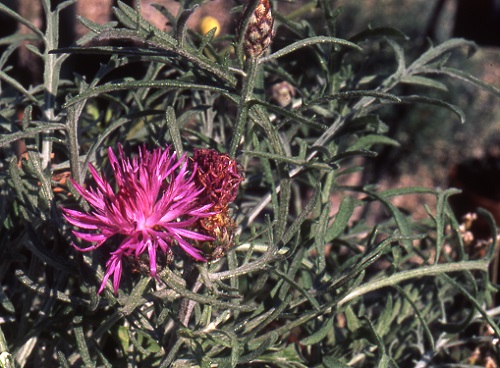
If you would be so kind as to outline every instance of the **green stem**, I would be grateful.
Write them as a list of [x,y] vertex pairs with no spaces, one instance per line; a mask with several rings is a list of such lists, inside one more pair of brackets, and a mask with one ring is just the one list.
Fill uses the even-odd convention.
[[[53,13],[46,1],[42,2],[46,16],[45,48],[43,57],[44,61],[44,85],[45,87],[43,111],[48,122],[55,122],[55,100],[58,88],[58,74],[59,70],[57,60],[57,55],[48,53],[52,50],[57,49],[58,43],[58,21],[59,19],[57,11]],[[46,169],[50,164],[52,149],[52,140],[49,133],[45,132],[42,136],[42,168]]]
[[[186,282],[186,289],[190,289],[193,293],[197,293],[202,286],[200,282],[197,282],[199,275],[199,271],[194,265],[193,261],[187,258],[184,270],[184,279]],[[195,302],[187,297],[183,297],[181,301],[179,310],[178,314],[178,318],[182,325],[187,327],[192,313]]]
[[238,146],[245,129],[245,125],[248,119],[248,101],[250,101],[253,95],[253,91],[258,69],[258,64],[257,59],[251,58],[247,60],[246,67],[246,76],[243,82],[242,92],[238,108],[238,112],[234,130],[231,141],[229,153],[231,157],[235,157]]
[[386,287],[395,285],[410,279],[425,277],[455,272],[478,270],[487,271],[489,265],[488,261],[463,261],[463,262],[440,264],[422,267],[406,271],[399,272],[393,275],[358,287],[348,294],[336,304],[340,306],[358,297],[373,291]]
[[78,128],[78,119],[81,114],[83,108],[84,102],[72,107],[68,108],[68,112],[66,124],[67,130],[66,129],[67,138],[66,142],[69,153],[69,158],[72,178],[79,184],[82,184],[81,170],[80,166],[79,157]]

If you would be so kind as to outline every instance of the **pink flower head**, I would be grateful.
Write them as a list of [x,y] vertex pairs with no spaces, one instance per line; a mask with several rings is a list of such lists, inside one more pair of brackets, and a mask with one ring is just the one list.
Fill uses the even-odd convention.
[[106,264],[106,272],[99,293],[103,290],[108,279],[113,275],[113,286],[116,294],[123,270],[123,257],[137,259],[147,252],[151,277],[157,277],[157,255],[158,249],[167,255],[175,241],[183,250],[196,260],[207,261],[200,251],[188,241],[205,241],[213,239],[189,229],[201,218],[210,216],[211,203],[199,204],[199,194],[204,190],[196,185],[194,178],[197,168],[192,166],[192,173],[188,173],[188,162],[185,155],[178,160],[175,155],[171,155],[168,150],[156,149],[151,152],[144,147],[139,149],[139,156],[131,159],[126,157],[120,145],[118,160],[112,149],[108,148],[108,155],[114,174],[117,190],[114,190],[104,177],[89,163],[89,168],[97,187],[86,189],[72,180],[73,185],[92,208],[90,214],[62,207],[64,217],[69,223],[92,232],[72,231],[76,236],[86,241],[93,242],[92,246],[83,249],[74,245],[80,252],[91,251],[103,245],[107,240],[115,235],[122,235],[123,239]]

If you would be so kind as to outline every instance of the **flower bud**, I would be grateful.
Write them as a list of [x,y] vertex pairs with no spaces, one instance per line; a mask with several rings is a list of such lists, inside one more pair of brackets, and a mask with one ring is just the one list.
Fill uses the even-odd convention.
[[248,22],[244,37],[243,44],[246,55],[250,58],[258,58],[264,53],[271,44],[274,34],[273,30],[274,18],[272,14],[271,5],[269,0],[259,0],[258,4],[251,15]]
[[234,232],[236,228],[236,224],[232,218],[229,206],[236,198],[239,186],[243,179],[242,170],[236,161],[228,155],[212,149],[195,149],[192,161],[196,174],[195,179],[203,191],[200,195],[201,204],[213,204],[212,210],[214,214],[205,218],[204,221],[197,221],[196,231],[214,240],[196,242],[196,245],[203,253],[208,260],[212,260],[217,259],[225,255],[228,250],[234,245]]

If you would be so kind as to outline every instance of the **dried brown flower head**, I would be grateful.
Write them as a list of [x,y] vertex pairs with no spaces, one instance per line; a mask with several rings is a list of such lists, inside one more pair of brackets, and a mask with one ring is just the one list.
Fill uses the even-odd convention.
[[196,181],[203,187],[206,198],[206,203],[214,203],[214,210],[217,211],[225,207],[236,198],[239,185],[243,179],[240,168],[236,161],[226,154],[220,153],[218,151],[210,149],[194,149],[193,161],[197,164]]
[[201,241],[197,243],[197,248],[201,250],[208,259],[217,259],[223,256],[233,244],[234,232],[236,225],[230,214],[229,205],[236,197],[239,185],[243,179],[240,168],[237,162],[228,155],[211,149],[194,149],[193,161],[197,166],[196,175],[195,179],[204,190],[202,196],[202,204],[209,203],[214,203],[212,210],[217,213],[197,222],[197,231],[214,239],[213,241]]

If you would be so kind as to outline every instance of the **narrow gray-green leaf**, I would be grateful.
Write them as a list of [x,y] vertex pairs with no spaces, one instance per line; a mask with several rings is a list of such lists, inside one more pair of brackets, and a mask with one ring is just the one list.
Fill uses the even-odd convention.
[[110,22],[103,24],[96,23],[86,18],[81,16],[77,16],[78,21],[85,27],[96,34],[100,34],[103,30],[105,30],[116,27],[117,26],[117,22]]
[[281,180],[280,186],[281,188],[279,198],[279,207],[277,215],[276,213],[275,235],[275,239],[281,239],[286,225],[289,214],[289,207],[291,191],[291,178],[285,178]]
[[15,79],[9,76],[9,75],[2,71],[0,71],[0,79],[9,84],[29,99],[32,103],[36,105],[40,105],[40,102],[27,90]]
[[353,310],[351,305],[348,305],[344,312],[346,319],[348,331],[354,332],[359,329],[362,325],[359,319],[356,314]]
[[254,350],[248,354],[240,357],[239,362],[239,364],[242,364],[250,362],[256,359],[261,355],[267,350],[271,348],[273,345],[278,339],[278,334],[277,334],[273,332],[269,334],[268,338],[264,341]]
[[456,38],[448,40],[437,46],[431,48],[424,53],[415,61],[412,64],[408,69],[409,73],[417,72],[420,68],[429,63],[449,52],[454,49],[462,47],[468,47],[474,50],[477,46],[474,42],[465,40],[465,39]]
[[174,147],[178,158],[182,157],[183,151],[182,142],[180,132],[173,107],[169,106],[166,111],[165,115],[167,124]]
[[157,80],[155,81],[128,81],[120,83],[110,83],[95,87],[84,92],[68,100],[63,106],[63,109],[77,102],[106,93],[114,91],[141,88],[179,89],[191,89],[206,90],[214,92],[228,92],[225,89],[206,85],[169,80]]
[[321,309],[319,303],[315,300],[313,295],[310,295],[309,290],[304,288],[304,286],[298,284],[295,280],[297,272],[299,272],[301,268],[301,262],[304,256],[305,248],[300,248],[294,257],[293,262],[290,262],[289,270],[286,274],[276,269],[272,271],[283,279],[278,282],[278,283],[273,291],[275,295],[275,290],[279,290],[279,298],[282,300],[286,299],[286,296],[289,294],[290,286],[292,286],[305,297],[314,308],[318,311]]
[[401,82],[406,84],[417,85],[421,86],[428,87],[444,91],[448,91],[448,89],[447,85],[435,79],[428,78],[416,75],[409,75],[401,78]]
[[14,306],[8,297],[4,292],[4,291],[0,289],[0,303],[5,310],[10,313],[15,313],[15,308]]
[[[483,208],[478,208],[477,213],[485,219],[489,226],[491,234],[491,244],[489,244],[489,249],[485,255],[485,259],[492,260],[496,255],[498,239],[497,228],[496,224],[495,219],[492,214],[492,213]],[[499,261],[497,255],[495,261]]]
[[327,126],[309,119],[301,116],[297,113],[266,102],[258,100],[252,100],[248,102],[249,106],[256,104],[263,106],[268,110],[273,112],[284,116],[292,120],[323,130],[327,129]]
[[328,164],[318,162],[310,161],[303,159],[299,159],[292,157],[278,155],[270,153],[263,152],[249,151],[244,151],[245,154],[249,156],[271,159],[280,162],[288,163],[300,166],[303,166],[317,169],[328,170],[332,170],[332,167]]
[[402,236],[408,239],[403,239],[402,242],[406,250],[411,253],[412,251],[412,243],[410,239],[411,235],[411,230],[409,222],[407,218],[403,214],[396,206],[391,203],[389,199],[385,197],[384,193],[380,193],[380,194],[368,191],[366,193],[372,196],[380,201],[387,209],[390,212],[394,219]]
[[190,17],[193,13],[200,5],[196,4],[191,7],[193,8],[186,9],[182,9],[180,13],[177,18],[176,31],[176,38],[178,42],[178,48],[185,48],[185,38],[187,30],[187,23]]
[[378,155],[377,152],[372,151],[364,149],[360,149],[362,150],[345,151],[335,155],[331,158],[329,163],[332,164],[336,162],[344,159],[351,158],[359,156],[364,157],[375,157]]
[[38,47],[32,44],[31,44],[28,43],[23,46],[25,47],[29,50],[34,54],[41,58],[43,58],[43,56]]
[[85,156],[84,164],[82,169],[86,170],[87,165],[91,160],[95,159],[95,155],[97,151],[101,146],[108,136],[109,136],[117,129],[129,122],[142,117],[154,115],[163,115],[165,111],[157,110],[147,110],[141,111],[132,114],[126,115],[116,120],[112,121],[110,125],[106,127],[104,131],[98,136],[97,140],[95,140],[88,152]]
[[[405,299],[411,307],[413,311],[419,320],[424,331],[424,333],[428,340],[429,345],[431,350],[434,350],[435,344],[434,338],[428,324],[420,311],[418,307],[407,292],[403,288],[398,285],[394,285],[394,287]],[[407,315],[404,312],[403,315]]]
[[74,318],[73,322],[74,324],[73,331],[76,342],[77,347],[83,362],[86,368],[94,368],[96,365],[91,358],[83,329],[82,322],[83,317],[78,316]]
[[208,304],[220,309],[224,310],[228,309],[233,310],[247,311],[248,312],[252,311],[256,308],[254,306],[246,305],[241,305],[234,303],[227,303],[220,300],[219,298],[205,295],[198,294],[186,289],[182,286],[173,281],[170,277],[167,276],[162,279],[168,287],[182,295],[187,298],[203,304]]
[[333,331],[333,321],[335,317],[336,316],[331,316],[324,322],[321,328],[320,328],[312,334],[301,340],[300,343],[303,345],[312,345],[316,344],[320,342],[327,336],[329,332]]
[[[15,48],[19,47],[19,44],[23,43],[23,41],[36,41],[40,39],[37,36],[32,33],[20,34],[21,33],[16,33],[2,38],[0,38],[0,46],[4,46],[9,45],[13,46]],[[3,52],[6,53],[5,49]],[[4,55],[2,55],[3,59]],[[28,45],[27,43],[26,46]]]
[[322,360],[322,367],[327,368],[350,368],[352,367],[344,363],[333,357],[328,356],[324,356]]
[[320,196],[320,190],[319,186],[316,186],[308,202],[303,210],[288,229],[283,236],[282,244],[286,245],[292,238],[299,229],[302,224],[308,217],[315,207],[317,203]]
[[383,338],[390,328],[393,320],[397,315],[393,311],[394,309],[392,292],[387,294],[386,302],[385,306],[382,308],[381,313],[377,321],[375,329],[376,334],[382,338]]
[[467,300],[469,300],[479,313],[490,326],[495,333],[496,337],[500,339],[500,328],[495,320],[487,314],[483,307],[484,304],[478,302],[478,300],[472,295],[458,282],[446,274],[442,274],[442,278],[451,284],[465,296]]
[[326,231],[328,226],[328,222],[330,214],[331,204],[329,199],[323,207],[319,220],[314,226],[314,238],[315,248],[317,253],[316,257],[317,271],[319,275],[325,271],[326,263],[325,254],[326,240],[325,242],[326,235]]
[[260,58],[258,62],[263,63],[283,56],[307,46],[323,43],[331,43],[340,45],[352,48],[359,51],[363,49],[354,43],[343,39],[333,37],[321,36],[317,36],[298,41],[292,44],[283,48],[276,52],[267,56]]
[[448,197],[451,195],[460,193],[460,190],[452,188],[438,194],[436,209],[436,214],[435,218],[436,224],[436,251],[435,262],[438,262],[440,258],[442,249],[445,244],[444,243],[446,220],[446,206],[448,206]]
[[422,96],[414,95],[409,96],[398,96],[401,98],[401,102],[406,103],[424,103],[446,108],[454,113],[459,118],[461,123],[465,123],[466,119],[464,112],[458,106],[451,104],[439,99]]
[[404,195],[424,194],[428,194],[435,195],[436,193],[436,189],[425,187],[406,187],[404,188],[397,188],[385,190],[383,193],[384,197],[389,198]]
[[418,268],[410,270],[398,272],[379,280],[375,280],[369,283],[359,286],[352,290],[336,304],[340,306],[356,298],[376,290],[398,284],[404,281],[425,277],[440,275],[448,273],[460,272],[476,270],[478,271],[487,272],[489,264],[488,261],[481,260],[479,261],[466,261],[442,264],[438,264],[429,266],[422,266]]
[[70,368],[69,362],[68,361],[63,352],[62,352],[58,350],[57,352],[58,360],[60,367],[65,368]]
[[326,103],[332,100],[336,100],[349,99],[363,97],[372,97],[382,99],[386,99],[398,103],[402,100],[397,96],[389,93],[381,92],[370,90],[355,90],[353,91],[345,91],[336,93],[331,95],[327,95],[304,103],[304,107],[309,107],[313,105],[319,104]]
[[327,231],[325,238],[325,242],[330,242],[338,237],[342,234],[346,227],[354,211],[355,206],[354,203],[355,203],[353,197],[348,196],[343,199],[341,203],[338,211],[336,215],[335,214],[335,219],[331,227]]
[[148,285],[151,280],[151,277],[142,277],[135,285],[132,291],[128,297],[124,306],[120,309],[123,315],[127,316],[131,314],[134,310],[144,304],[147,300],[143,296]]
[[389,77],[385,80],[388,82],[391,80],[399,80],[404,76],[406,68],[406,63],[404,51],[402,46],[393,40],[391,39],[386,39],[386,42],[391,46],[394,51],[397,63],[397,68],[395,72]]
[[500,98],[500,89],[494,85],[486,83],[470,74],[462,70],[457,69],[448,67],[442,67],[438,69],[434,68],[422,68],[420,73],[427,74],[439,74],[448,76],[469,83],[490,93],[495,96]]
[[389,27],[380,27],[376,28],[370,28],[359,33],[350,38],[350,41],[356,43],[368,39],[368,38],[381,37],[387,38],[388,37],[400,39],[405,40],[409,40],[409,37],[402,32],[397,29]]
[[401,144],[395,140],[386,136],[382,135],[371,134],[362,137],[358,139],[355,143],[348,148],[348,151],[357,151],[361,149],[370,149],[373,145],[380,144],[389,145],[398,147]]
[[3,134],[0,138],[0,147],[1,147],[21,139],[30,138],[35,138],[37,134],[48,131],[63,130],[67,129],[63,124],[57,123],[44,123],[44,125],[39,125],[35,127],[26,129],[26,130],[14,133],[8,134]]
[[198,48],[199,53],[202,53],[206,46],[212,41],[217,30],[217,27],[215,27],[211,29],[204,35],[203,35],[202,39]]
[[14,19],[18,22],[24,25],[28,28],[35,34],[40,38],[38,39],[45,41],[45,36],[40,30],[40,29],[28,20],[17,13],[2,3],[0,3],[0,13],[3,13],[10,17]]

